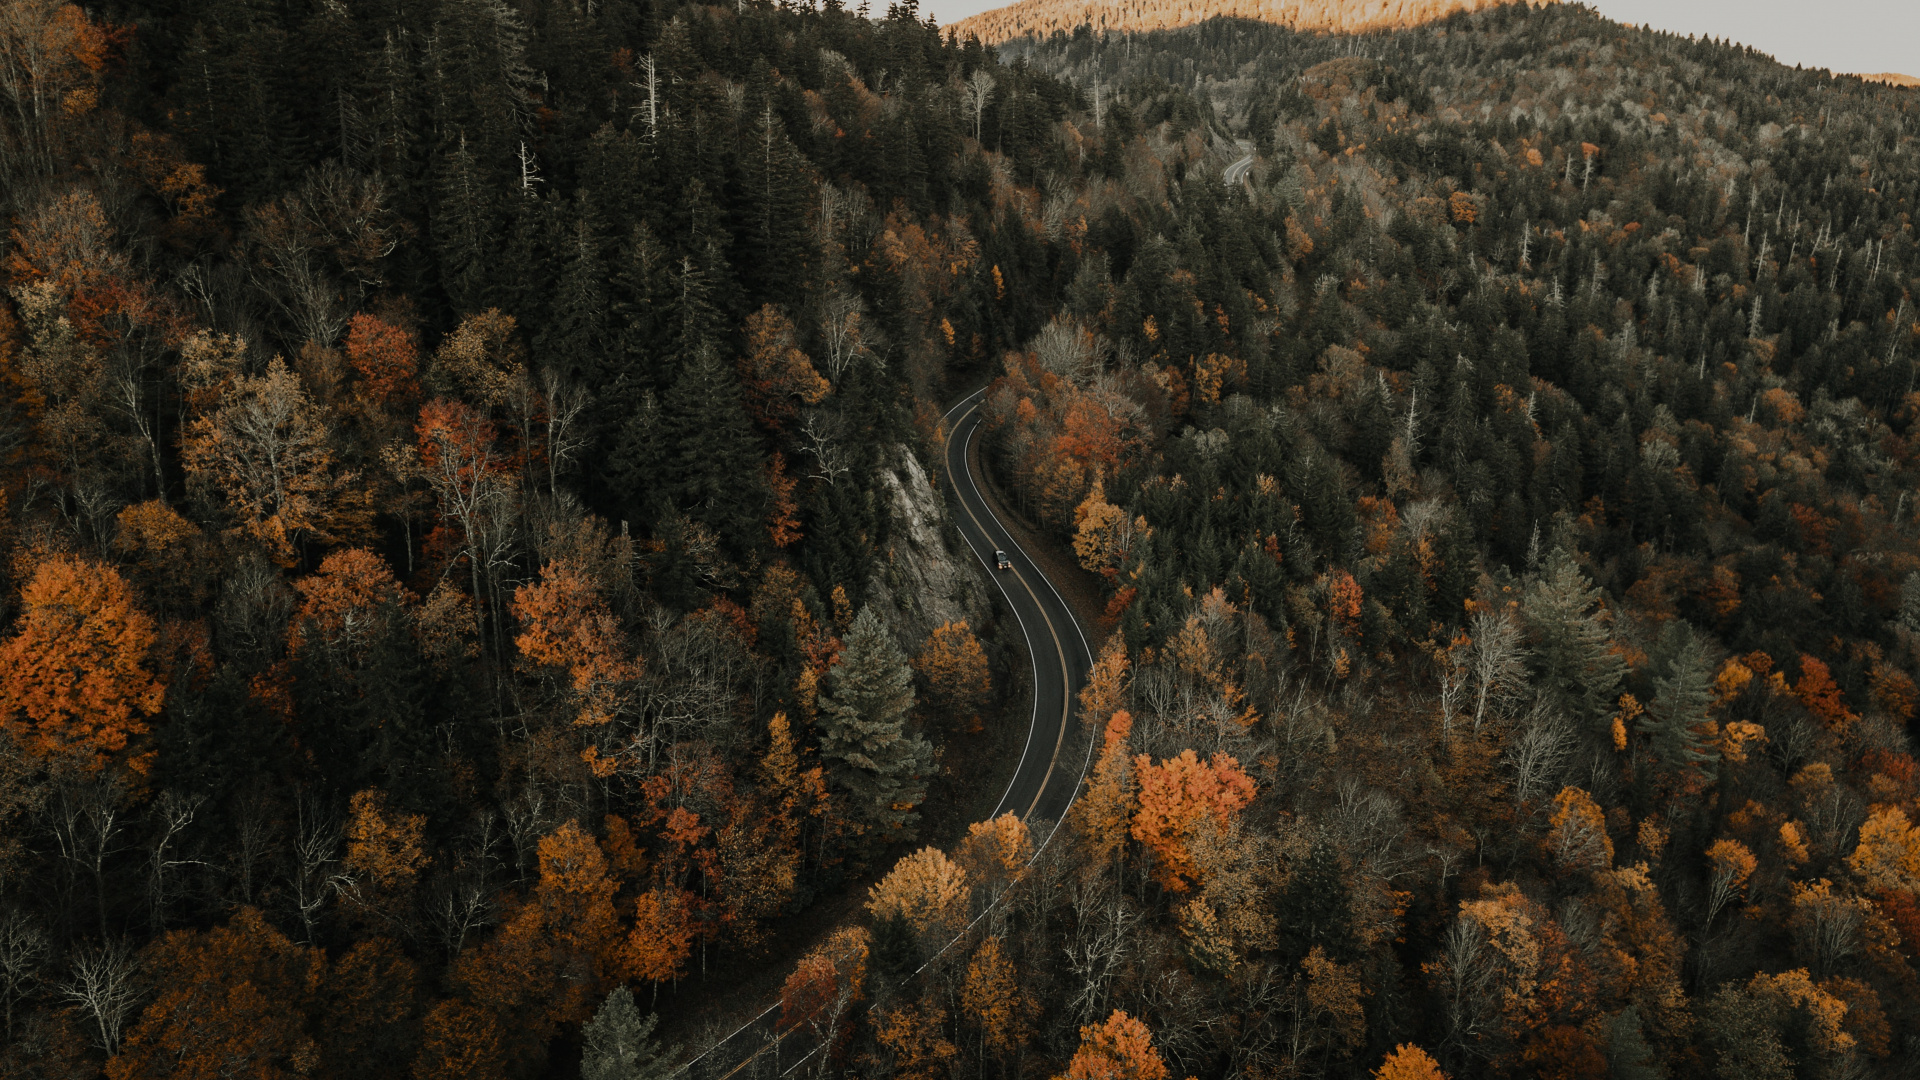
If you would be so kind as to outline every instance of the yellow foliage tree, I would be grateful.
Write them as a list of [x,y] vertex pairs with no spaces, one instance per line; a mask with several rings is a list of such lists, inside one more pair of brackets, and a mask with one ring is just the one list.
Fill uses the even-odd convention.
[[351,903],[391,916],[404,907],[418,875],[432,861],[423,851],[424,816],[389,812],[384,793],[372,788],[355,793],[350,800],[345,864],[353,880],[345,894]]
[[982,1057],[988,1050],[998,1055],[1011,1054],[1032,1030],[1028,1022],[1038,1007],[1022,989],[1000,938],[989,936],[981,942],[968,966],[961,999],[963,1014],[980,1030]]
[[891,1052],[893,1059],[893,1077],[897,1080],[937,1080],[950,1074],[950,1061],[957,1055],[957,1049],[944,1033],[945,1011],[930,1000],[918,1006],[908,1003],[879,1012],[876,1036],[879,1042]]
[[1757,859],[1745,845],[1736,840],[1724,838],[1709,846],[1706,853],[1710,869],[1707,923],[1710,927],[1719,912],[1741,895],[1748,880],[1757,867]]
[[929,846],[901,858],[881,882],[870,888],[867,909],[877,921],[900,916],[920,935],[931,935],[943,932],[957,932],[965,926],[970,892],[965,869],[937,848]]
[[981,731],[980,713],[991,699],[992,689],[988,662],[977,636],[972,633],[967,621],[945,622],[933,631],[913,665],[928,682],[930,705],[938,710],[966,717],[968,731]]
[[1103,481],[1097,474],[1094,483],[1074,513],[1076,529],[1072,545],[1080,565],[1086,570],[1112,578],[1117,572],[1126,555],[1122,541],[1126,523],[1125,511],[1106,500]]
[[1135,780],[1127,743],[1132,724],[1131,714],[1121,709],[1107,719],[1101,754],[1087,783],[1087,791],[1072,809],[1074,822],[1093,853],[1102,859],[1115,858],[1124,849],[1135,808]]
[[1610,868],[1615,851],[1606,829],[1604,812],[1585,791],[1568,785],[1556,796],[1550,822],[1549,842],[1556,860],[1563,870],[1570,872],[1594,872]]
[[1846,863],[1869,889],[1896,891],[1912,894],[1920,891],[1920,828],[1914,828],[1905,811],[1888,805],[1874,810],[1860,827],[1858,846]]
[[1033,855],[1032,838],[1024,821],[1011,811],[996,818],[971,825],[968,834],[956,850],[954,858],[964,870],[968,881],[981,892],[983,902],[990,904],[1024,876],[1029,861]]

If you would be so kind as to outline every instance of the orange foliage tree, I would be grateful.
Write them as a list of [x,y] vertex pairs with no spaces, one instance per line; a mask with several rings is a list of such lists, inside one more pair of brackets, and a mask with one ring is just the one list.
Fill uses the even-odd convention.
[[628,936],[626,951],[627,970],[630,977],[655,984],[678,979],[684,972],[686,962],[692,951],[694,932],[689,915],[689,897],[677,887],[660,886],[641,894],[635,901],[634,922]]
[[1438,1063],[1423,1048],[1410,1044],[1402,1044],[1386,1056],[1381,1066],[1371,1073],[1376,1080],[1447,1080],[1446,1074],[1440,1070]]
[[1145,1024],[1120,1010],[1115,1010],[1105,1022],[1096,1026],[1083,1026],[1080,1030],[1081,1042],[1061,1080],[1164,1080],[1170,1074],[1159,1053],[1151,1044],[1151,1032]]
[[1133,817],[1132,835],[1155,854],[1155,877],[1170,891],[1185,892],[1199,875],[1186,843],[1199,819],[1210,816],[1223,831],[1238,811],[1253,801],[1255,786],[1233,757],[1219,752],[1203,764],[1191,748],[1155,766],[1146,754],[1135,756],[1133,769],[1139,784],[1138,808]]
[[628,659],[624,636],[595,582],[584,569],[569,559],[556,559],[543,568],[540,581],[516,588],[512,610],[522,629],[515,642],[523,659],[535,669],[563,670],[575,709],[573,723],[580,726],[601,726],[611,721],[622,709],[624,688],[639,675],[638,661]]
[[138,608],[124,579],[111,568],[73,557],[58,556],[41,563],[22,592],[18,634],[0,646],[0,724],[37,753],[51,757],[78,758],[95,769],[148,729],[147,719],[159,712],[166,688],[147,666],[156,638],[152,620]]
[[1847,708],[1842,692],[1833,679],[1826,663],[1803,653],[1800,660],[1801,676],[1792,689],[1794,694],[1808,710],[1831,731],[1844,732],[1859,717]]
[[397,609],[412,598],[400,585],[383,559],[366,549],[352,548],[328,554],[315,573],[294,583],[303,600],[289,633],[289,647],[296,653],[319,648],[344,661],[363,662],[378,644],[371,632],[384,610]]
[[621,960],[618,949],[620,930],[613,902],[619,884],[610,876],[605,856],[594,838],[570,820],[538,842],[539,876],[534,892],[561,989],[552,1006],[556,1021],[569,1022],[585,1019]]
[[744,403],[751,417],[769,430],[778,431],[797,414],[800,406],[818,404],[832,388],[818,372],[809,357],[795,345],[795,325],[778,309],[768,304],[748,317],[745,327],[746,353],[737,363]]
[[813,1033],[817,1042],[830,1051],[839,1038],[851,1007],[863,997],[869,948],[868,933],[862,928],[854,927],[837,931],[803,958],[782,987],[780,1025],[785,1031],[804,1025]]

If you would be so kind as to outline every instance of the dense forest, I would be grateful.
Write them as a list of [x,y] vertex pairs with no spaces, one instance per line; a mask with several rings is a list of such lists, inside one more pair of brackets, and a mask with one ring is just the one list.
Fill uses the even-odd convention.
[[[1578,6],[1504,7],[1400,31],[1336,37],[1229,19],[1157,34],[1058,33],[995,51],[893,9],[569,0],[0,1],[0,159],[9,229],[0,265],[0,1076],[655,1077],[703,1048],[733,972],[777,964],[780,1022],[808,1036],[815,1076],[1896,1077],[1914,1073],[1920,905],[1920,773],[1909,742],[1920,634],[1920,271],[1916,92],[1784,67],[1743,48],[1619,27]],[[1084,569],[1109,631],[1079,709],[1095,761],[1068,821],[930,825],[989,776],[981,729],[1022,714],[1019,647],[994,628],[979,582],[929,564],[944,406],[987,382],[987,462],[1010,507]],[[1258,156],[1244,185],[1221,181],[1243,140]]]

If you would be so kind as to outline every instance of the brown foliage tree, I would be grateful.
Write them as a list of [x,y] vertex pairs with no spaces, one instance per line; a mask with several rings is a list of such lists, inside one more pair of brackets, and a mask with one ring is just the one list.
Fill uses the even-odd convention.
[[204,932],[174,931],[148,949],[143,965],[159,991],[106,1068],[107,1080],[145,1080],[152,1077],[216,1080],[240,1076],[262,1079],[308,1074],[317,1062],[317,1047],[306,1031],[306,1018],[326,965],[321,952],[293,945],[252,908],[243,908],[227,926]]

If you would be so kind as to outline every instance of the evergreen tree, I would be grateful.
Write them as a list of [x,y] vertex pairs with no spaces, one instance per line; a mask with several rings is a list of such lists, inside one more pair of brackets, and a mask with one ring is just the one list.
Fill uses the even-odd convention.
[[664,1080],[674,1072],[669,1063],[673,1053],[662,1051],[652,1036],[658,1019],[655,1015],[640,1016],[630,989],[620,985],[609,993],[591,1019],[582,1026],[583,1046],[580,1080]]
[[497,229],[493,198],[464,133],[460,133],[437,155],[434,180],[433,238],[438,257],[441,284],[456,314],[476,313],[486,307],[489,270],[489,239]]
[[1717,757],[1708,730],[1708,708],[1712,699],[1712,670],[1702,643],[1684,621],[1675,618],[1667,623],[1657,646],[1660,656],[1659,673],[1654,680],[1655,696],[1638,723],[1640,731],[1651,738],[1651,750],[1661,772],[1671,775],[1685,771],[1695,774],[1695,779],[1713,779]]
[[739,547],[752,546],[764,508],[765,483],[757,439],[743,405],[735,372],[707,348],[684,367],[663,401],[660,435],[665,455],[659,481],[667,495],[691,519],[713,527]]
[[561,252],[562,269],[552,301],[551,314],[535,343],[536,354],[543,366],[581,380],[599,377],[610,365],[610,308],[606,268],[588,211],[583,207]]
[[1275,913],[1290,956],[1304,957],[1316,946],[1324,948],[1336,961],[1351,956],[1355,950],[1351,930],[1350,891],[1339,855],[1328,841],[1323,838],[1315,841],[1305,861],[1294,869],[1285,888],[1277,894]]
[[835,778],[852,793],[855,809],[883,842],[912,837],[932,764],[932,745],[906,730],[907,717],[914,704],[911,667],[886,625],[870,605],[863,605],[845,640],[841,656],[827,675],[827,690],[817,701],[824,723],[821,756],[836,764]]
[[1533,634],[1532,658],[1546,690],[1571,716],[1602,726],[1611,715],[1625,670],[1624,661],[1612,650],[1606,610],[1599,590],[1592,586],[1565,548],[1555,547],[1539,577],[1526,588],[1521,610]]
[[770,100],[764,103],[747,136],[747,144],[741,162],[743,219],[739,239],[742,286],[778,305],[796,309],[804,298],[805,265],[809,239],[806,222],[808,194],[813,184],[807,164],[787,136]]

